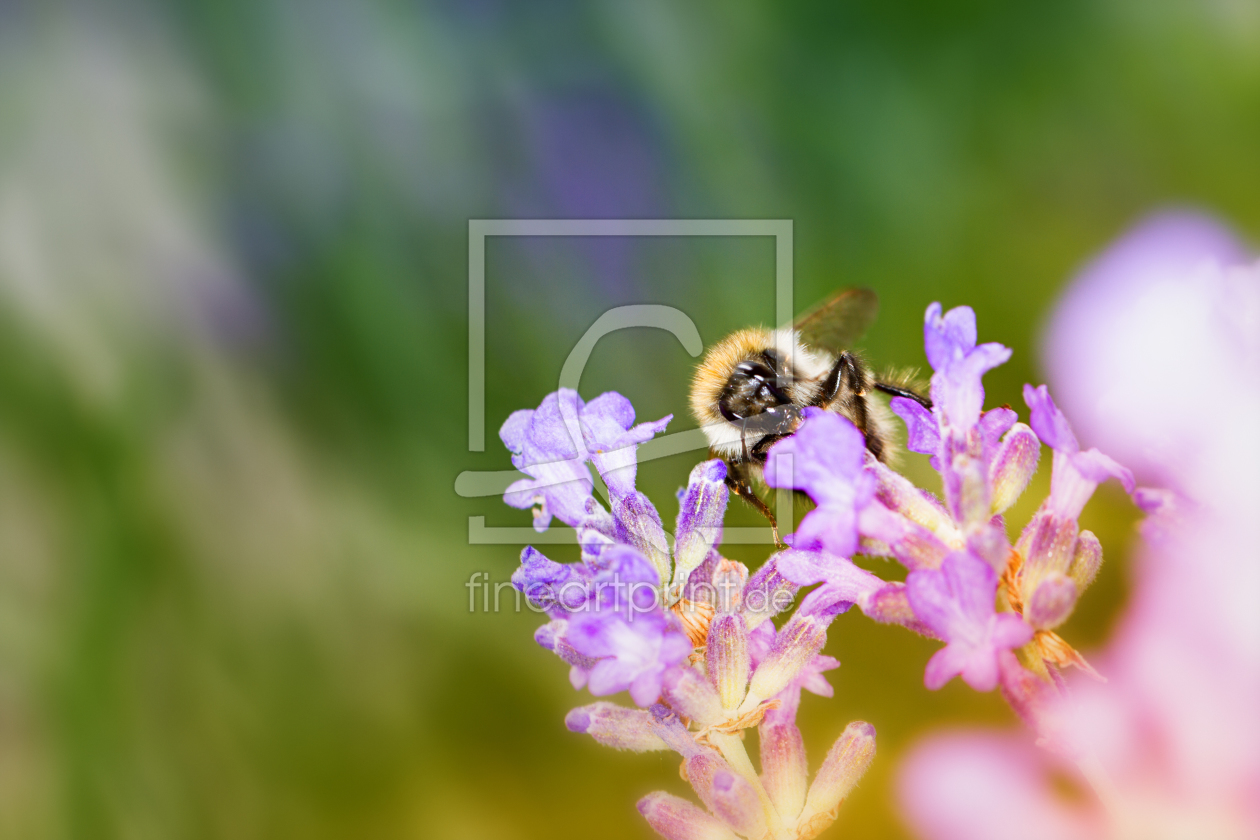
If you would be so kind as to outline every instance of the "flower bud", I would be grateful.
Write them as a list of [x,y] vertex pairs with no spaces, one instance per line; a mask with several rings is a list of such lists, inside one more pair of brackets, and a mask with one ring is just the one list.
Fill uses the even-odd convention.
[[687,759],[701,753],[713,753],[697,743],[680,719],[676,711],[659,703],[653,705],[647,710],[652,718],[651,730],[673,750]]
[[769,560],[753,575],[745,587],[742,600],[743,613],[750,630],[754,629],[764,621],[783,611],[791,605],[799,586],[783,576],[778,567],[778,554]]
[[736,840],[736,836],[717,819],[690,802],[659,790],[644,797],[637,803],[637,808],[652,828],[667,840]]
[[733,772],[729,764],[715,751],[708,749],[700,749],[685,759],[683,769],[685,776],[703,803],[711,810],[715,810],[715,780],[719,774]]
[[1047,576],[1039,583],[1029,599],[1025,608],[1024,616],[1032,627],[1041,630],[1049,630],[1063,623],[1070,615],[1079,596],[1079,591],[1074,581],[1065,575],[1055,572]]
[[1040,442],[1032,430],[1026,424],[1016,423],[1005,437],[990,468],[990,481],[993,488],[992,509],[994,513],[1002,513],[1016,501],[1026,488],[1037,468],[1040,454]]
[[565,726],[573,732],[590,734],[598,743],[615,748],[641,752],[669,749],[666,743],[652,731],[653,717],[648,711],[628,708],[605,702],[599,702],[571,710],[565,719]]
[[973,428],[965,434],[953,429],[945,438],[942,449],[942,460],[946,467],[942,474],[946,501],[953,516],[965,532],[989,519],[992,507],[989,477],[983,457],[983,441],[979,430]]
[[1087,530],[1081,532],[1076,544],[1073,558],[1068,573],[1076,584],[1078,591],[1082,593],[1090,586],[1096,577],[1102,562],[1102,546],[1097,537],[1091,532]]
[[881,462],[875,461],[871,466],[878,478],[876,498],[887,507],[939,535],[947,542],[957,534],[957,527],[942,504],[932,495],[917,487],[907,479]]
[[612,499],[613,512],[617,521],[624,530],[624,541],[640,551],[652,564],[659,576],[659,585],[664,586],[670,581],[670,559],[668,543],[659,515],[649,500],[641,493],[635,491]]
[[866,616],[880,623],[898,624],[929,638],[939,638],[938,634],[916,616],[910,604],[904,583],[895,581],[886,584],[871,595],[859,605]]
[[744,698],[751,666],[746,623],[742,615],[719,615],[711,622],[706,650],[706,666],[710,680],[717,691],[724,708],[730,710],[737,708]]
[[868,723],[856,720],[848,726],[829,751],[808,792],[806,804],[799,821],[798,837],[814,837],[834,820],[833,813],[867,770],[875,755],[875,728]]
[[778,632],[768,654],[755,671],[749,686],[748,699],[758,702],[778,694],[822,648],[826,640],[826,629],[822,622],[812,617],[796,615]]
[[677,525],[674,559],[674,584],[679,587],[686,582],[691,572],[703,562],[712,548],[721,540],[722,520],[728,501],[729,491],[725,484],[727,468],[722,460],[710,460],[697,465],[691,472],[688,485],[680,500],[680,512]]
[[1073,560],[1079,533],[1077,520],[1060,516],[1043,506],[1033,517],[1017,541],[1016,548],[1024,557],[1025,580],[1038,581],[1048,572],[1067,572]]
[[744,564],[723,558],[716,567],[712,579],[714,590],[714,605],[718,613],[733,613],[739,610],[743,599],[743,593],[749,577],[747,568]]
[[715,775],[713,783],[714,813],[739,834],[751,838],[761,838],[766,834],[767,826],[765,812],[758,793],[748,781],[732,772],[724,771]]
[[804,804],[808,785],[808,766],[802,736],[795,724],[789,721],[764,722],[759,728],[760,756],[763,783],[772,802],[784,821],[790,825],[799,814]]
[[720,697],[711,683],[694,668],[684,668],[671,670],[665,677],[663,693],[665,698],[673,708],[690,719],[703,725],[716,722],[725,718]]

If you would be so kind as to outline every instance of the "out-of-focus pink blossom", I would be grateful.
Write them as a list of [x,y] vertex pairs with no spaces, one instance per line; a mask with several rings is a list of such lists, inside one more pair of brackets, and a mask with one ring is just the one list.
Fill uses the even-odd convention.
[[[1230,232],[1200,215],[1174,214],[1155,217],[1124,237],[1079,276],[1050,320],[1045,354],[1054,388],[1086,445],[1096,444],[1134,468],[1140,479],[1170,488],[1144,527],[1134,561],[1135,593],[1113,641],[1095,661],[1107,684],[1078,680],[1059,714],[1072,763],[1023,741],[979,733],[939,736],[913,752],[901,776],[906,815],[920,836],[932,840],[982,840],[999,837],[1148,840],[1238,840],[1260,837],[1260,564],[1255,528],[1260,501],[1260,266],[1248,264]],[[1063,771],[1075,775],[1086,796],[1065,798],[1050,777]]]
[[[1206,470],[1205,484],[1215,483],[1217,467],[1210,457],[1220,437],[1239,435],[1228,442],[1233,453],[1255,456],[1260,436],[1255,435],[1257,337],[1260,333],[1260,289],[1245,266],[1253,260],[1230,230],[1208,216],[1186,212],[1166,212],[1138,224],[1082,271],[1065,292],[1047,327],[1042,358],[1061,407],[1072,419],[1084,446],[1096,446],[1135,471],[1141,484],[1180,485]],[[1231,473],[1236,460],[1225,465]]]

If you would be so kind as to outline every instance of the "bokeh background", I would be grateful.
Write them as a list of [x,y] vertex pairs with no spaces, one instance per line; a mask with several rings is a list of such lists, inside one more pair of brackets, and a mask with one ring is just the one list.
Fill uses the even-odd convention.
[[[975,307],[984,337],[1015,348],[1014,360],[988,377],[990,403],[1020,406],[1019,384],[1038,380],[1038,325],[1071,273],[1134,220],[1167,204],[1208,208],[1254,237],[1260,233],[1260,9],[1252,0],[770,4],[753,3],[245,0],[134,3],[0,3],[0,836],[18,838],[646,838],[632,802],[652,788],[685,792],[673,757],[617,754],[563,729],[564,711],[589,699],[568,687],[564,665],[533,643],[530,612],[469,613],[466,581],[477,571],[507,581],[521,546],[469,545],[468,516],[524,527],[529,513],[454,492],[459,473],[510,467],[494,433],[505,416],[553,391],[566,352],[598,315],[617,303],[665,303],[685,310],[707,340],[773,316],[773,248],[770,239],[492,240],[487,257],[487,451],[467,452],[467,220],[477,217],[789,218],[795,222],[796,305],[803,308],[841,285],[873,286],[884,308],[863,349],[878,363],[922,366],[921,313],[932,300]],[[924,731],[976,721],[1014,725],[1001,701],[955,684],[931,694],[920,683],[932,644],[850,614],[833,625],[835,700],[805,697],[801,723],[815,762],[851,718],[872,721],[881,752],[833,834],[904,838],[891,793],[899,755]],[[691,427],[684,401],[693,360],[664,332],[614,334],[599,345],[581,383],[586,398],[613,388],[631,397],[644,420],[675,413],[674,430]],[[1109,487],[1083,518],[1102,537],[1110,563],[1064,633],[1087,651],[1101,642],[1124,601],[1133,512]],[[695,454],[645,464],[639,483],[668,512]],[[755,567],[767,551],[746,545],[729,553]],[[743,508],[730,521],[757,524]]]

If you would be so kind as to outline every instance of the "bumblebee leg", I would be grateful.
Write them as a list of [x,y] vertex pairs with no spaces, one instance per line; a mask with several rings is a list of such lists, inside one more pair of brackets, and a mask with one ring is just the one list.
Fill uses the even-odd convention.
[[872,432],[869,422],[866,397],[869,386],[869,376],[857,357],[846,351],[840,355],[824,382],[816,403],[821,407],[829,406],[838,399],[843,412],[863,434],[867,448],[877,459],[883,460],[884,442],[880,437]]
[[934,407],[931,400],[909,389],[888,383],[876,381],[873,385],[874,388],[889,395],[902,397],[910,399],[916,402],[925,408],[930,410]]
[[725,482],[732,491],[750,504],[769,521],[772,531],[772,536],[777,547],[786,548],[779,536],[776,518],[770,509],[756,494],[749,485],[745,471],[739,463],[728,462],[728,473]]

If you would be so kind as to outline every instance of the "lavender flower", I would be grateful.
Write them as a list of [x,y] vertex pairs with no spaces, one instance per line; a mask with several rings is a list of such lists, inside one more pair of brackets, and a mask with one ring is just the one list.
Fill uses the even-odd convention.
[[[681,494],[675,550],[671,553],[659,514],[647,498],[633,488],[634,444],[652,435],[670,419],[632,427],[634,412],[623,396],[608,393],[584,406],[576,393],[562,390],[547,397],[537,411],[514,412],[502,432],[505,442],[519,449],[512,459],[519,466],[541,453],[572,455],[568,433],[576,418],[588,450],[565,463],[586,475],[585,484],[575,479],[556,487],[541,487],[541,479],[518,482],[543,495],[542,511],[564,507],[563,521],[577,526],[583,561],[573,564],[554,563],[532,547],[526,549],[511,582],[534,606],[554,619],[537,640],[569,663],[571,684],[601,697],[627,689],[636,703],[647,707],[659,698],[665,676],[691,654],[695,637],[706,630],[713,608],[705,603],[694,604],[680,596],[693,570],[702,565],[721,538],[721,521],[728,498],[722,461],[703,462],[693,470],[688,486]],[[611,512],[604,509],[591,495],[586,458],[590,457],[611,492]],[[575,520],[571,511],[580,500],[583,514]],[[514,504],[512,489],[505,499]]]
[[[853,722],[828,754],[812,784],[796,719],[803,691],[832,696],[825,674],[840,662],[822,653],[833,618],[855,605],[872,619],[901,625],[945,643],[926,664],[924,683],[935,690],[957,675],[979,692],[1001,686],[1005,699],[1034,726],[1043,743],[1062,750],[1070,739],[1058,705],[1066,666],[1091,667],[1057,633],[1102,563],[1101,544],[1077,520],[1099,482],[1114,475],[1151,510],[1176,508],[1166,495],[1136,489],[1130,472],[1095,449],[1083,450],[1045,387],[1024,389],[1031,416],[1025,425],[1009,407],[984,410],[983,374],[1010,358],[1010,350],[996,343],[979,344],[975,316],[967,306],[947,311],[932,303],[925,316],[925,350],[932,368],[932,409],[899,397],[891,405],[907,424],[909,448],[928,454],[941,477],[941,497],[922,489],[871,456],[853,422],[835,412],[806,408],[798,431],[771,447],[764,472],[768,485],[805,491],[815,503],[783,550],[754,573],[718,553],[728,495],[725,464],[714,459],[695,466],[683,491],[672,543],[654,504],[634,487],[634,448],[666,423],[633,425],[634,411],[620,395],[606,394],[585,406],[573,391],[550,395],[534,412],[516,412],[501,431],[517,465],[531,476],[512,487],[504,500],[521,508],[536,503],[535,527],[545,527],[552,514],[577,529],[581,559],[566,565],[527,547],[512,582],[549,620],[535,638],[569,665],[571,683],[601,697],[627,690],[639,710],[601,702],[570,711],[566,726],[617,749],[675,751],[702,807],[660,792],[638,803],[649,824],[666,838],[809,838],[823,830],[874,756],[874,727]],[[1002,516],[1030,484],[1044,441],[1054,452],[1050,494],[1012,546]],[[852,562],[858,554],[893,556],[909,571],[904,582],[883,579]],[[610,488],[608,509],[591,496],[590,461]],[[761,769],[754,768],[741,737],[753,726],[759,729]],[[814,587],[779,627],[771,619],[787,609],[802,586]]]
[[[539,519],[551,512],[577,528],[581,560],[567,565],[554,562],[532,547],[526,548],[512,582],[550,621],[536,632],[536,640],[569,664],[571,684],[601,697],[626,690],[640,710],[599,702],[570,711],[565,726],[615,748],[642,751],[672,749],[683,758],[682,768],[704,808],[661,792],[648,795],[638,806],[650,825],[666,838],[812,838],[835,819],[836,810],[873,759],[875,732],[868,723],[852,723],[829,753],[812,785],[808,782],[803,741],[794,721],[803,690],[830,697],[833,691],[822,674],[840,663],[821,653],[833,618],[883,585],[879,579],[834,555],[794,548],[771,558],[756,574],[717,553],[728,495],[725,463],[710,460],[694,468],[682,492],[672,551],[656,507],[633,486],[633,445],[647,430],[631,426],[634,412],[617,395],[606,395],[584,407],[574,393],[549,395],[536,412],[517,412],[504,428],[503,438],[515,450],[514,463],[529,466],[542,453],[554,459],[507,499],[514,504],[526,493],[542,498]],[[849,511],[848,540],[856,548],[856,516],[874,501],[875,478],[863,478],[861,437],[827,464],[841,474],[830,504],[816,522]],[[779,629],[770,620],[790,606],[799,587],[780,567],[792,565],[795,575],[831,575]],[[761,728],[762,770],[758,774],[743,747],[742,733],[753,726]],[[588,457],[610,488],[610,509],[604,509],[590,494]],[[577,418],[587,451],[566,446],[566,413]],[[630,458],[589,451],[594,440],[630,446]],[[829,481],[826,469],[811,472],[816,493]],[[831,526],[820,543],[846,536]],[[563,477],[558,486],[544,485],[544,478]],[[813,433],[825,444],[826,430]],[[816,417],[825,425],[836,418]]]
[[[1130,471],[1096,449],[1081,451],[1069,424],[1050,396],[1047,387],[1043,385],[1037,388],[1025,385],[1023,397],[1031,410],[1032,429],[1054,450],[1051,494],[1025,529],[1016,545],[1017,561],[1009,571],[1010,596],[1016,604],[1024,605],[1023,611],[1034,628],[1048,631],[1062,624],[1070,615],[1079,597],[1093,579],[1101,562],[1101,546],[1091,532],[1080,532],[1077,519],[1099,483],[1109,477],[1116,477],[1130,494],[1135,492],[1134,477]],[[1084,661],[1072,658],[1077,665]]]
[[1033,631],[1019,616],[1008,612],[995,613],[994,603],[998,582],[997,575],[985,561],[966,551],[959,551],[947,557],[939,570],[920,570],[910,573],[906,581],[907,596],[914,613],[949,644],[937,652],[928,663],[925,679],[928,688],[937,689],[959,674],[973,688],[979,691],[990,691],[998,684],[998,657],[1001,651],[1020,647],[1031,640]]
[[502,440],[512,454],[512,465],[531,477],[514,482],[505,493],[504,501],[515,508],[534,508],[534,528],[540,532],[546,530],[553,516],[576,528],[586,516],[586,500],[590,498],[593,485],[586,463],[593,460],[613,495],[623,495],[633,490],[636,465],[634,455],[635,447],[663,430],[673,415],[634,427],[635,414],[629,401],[617,393],[605,393],[586,405],[572,389],[561,389],[545,397],[537,409],[513,412],[499,432]]
[[[833,691],[821,674],[840,665],[835,659],[820,654],[828,618],[798,613],[780,629],[744,608],[762,588],[778,578],[776,572],[750,578],[742,565],[724,559],[710,570],[713,583],[740,582],[738,591],[730,593],[715,584],[714,614],[703,649],[692,667],[674,669],[666,676],[663,704],[651,707],[652,723],[642,713],[596,704],[571,712],[566,722],[572,731],[587,732],[602,743],[624,749],[655,750],[666,746],[683,756],[683,772],[708,810],[663,793],[654,793],[639,802],[640,811],[658,833],[667,838],[716,837],[811,837],[834,821],[837,807],[866,769],[874,755],[874,728],[864,722],[852,723],[830,752],[812,786],[808,782],[803,741],[794,723],[802,689],[829,697]],[[755,726],[760,732],[762,770],[756,773],[744,749],[741,732]]]
[[984,396],[981,380],[984,373],[1006,362],[1012,351],[996,342],[977,346],[977,327],[974,311],[967,307],[956,307],[943,315],[940,303],[933,303],[927,309],[924,329],[925,349],[928,360],[934,371],[931,391],[941,428],[965,432],[975,427],[980,422]]
[[1135,482],[1132,472],[1096,449],[1081,451],[1076,438],[1066,418],[1054,403],[1045,384],[1036,388],[1026,385],[1024,389],[1024,398],[1031,411],[1031,426],[1039,438],[1054,451],[1054,458],[1051,494],[1047,503],[1048,511],[1057,516],[1072,519],[1078,517],[1099,483],[1109,477],[1116,477],[1130,494],[1135,491]]
[[858,515],[873,500],[876,483],[873,477],[862,468],[866,450],[864,437],[850,422],[836,414],[812,407],[802,411],[805,422],[797,433],[775,445],[765,465],[765,480],[770,487],[784,487],[807,491],[818,507],[806,515],[792,545],[802,548],[823,548],[834,554],[845,557],[852,555],[858,546]]
[[[1032,426],[1023,424],[1009,407],[983,411],[983,374],[1010,357],[1010,350],[995,343],[978,344],[975,314],[965,306],[945,312],[933,303],[925,313],[925,350],[932,367],[932,410],[906,398],[893,398],[891,407],[906,421],[909,448],[929,455],[942,480],[943,500],[921,490],[864,451],[861,433],[846,419],[834,413],[808,411],[798,432],[770,449],[766,471],[768,484],[805,490],[819,506],[804,518],[792,545],[825,550],[821,555],[784,557],[780,572],[800,585],[822,584],[804,600],[799,614],[856,603],[870,618],[901,625],[947,642],[926,666],[925,684],[936,689],[957,674],[979,691],[995,688],[1014,648],[1039,680],[1053,685],[1052,669],[1089,665],[1053,630],[1064,622],[1101,563],[1101,548],[1092,533],[1081,532],[1076,521],[1098,482],[1113,474],[1134,492],[1132,474],[1095,449],[1082,452],[1066,421],[1043,388],[1026,390]],[[1052,493],[1012,547],[1000,515],[1022,494],[1037,466],[1042,440],[1055,450]],[[896,557],[910,572],[904,584],[882,581],[854,566],[848,557],[857,552]],[[1011,670],[1012,685],[1023,679]],[[1008,700],[1023,702],[1008,691]]]

